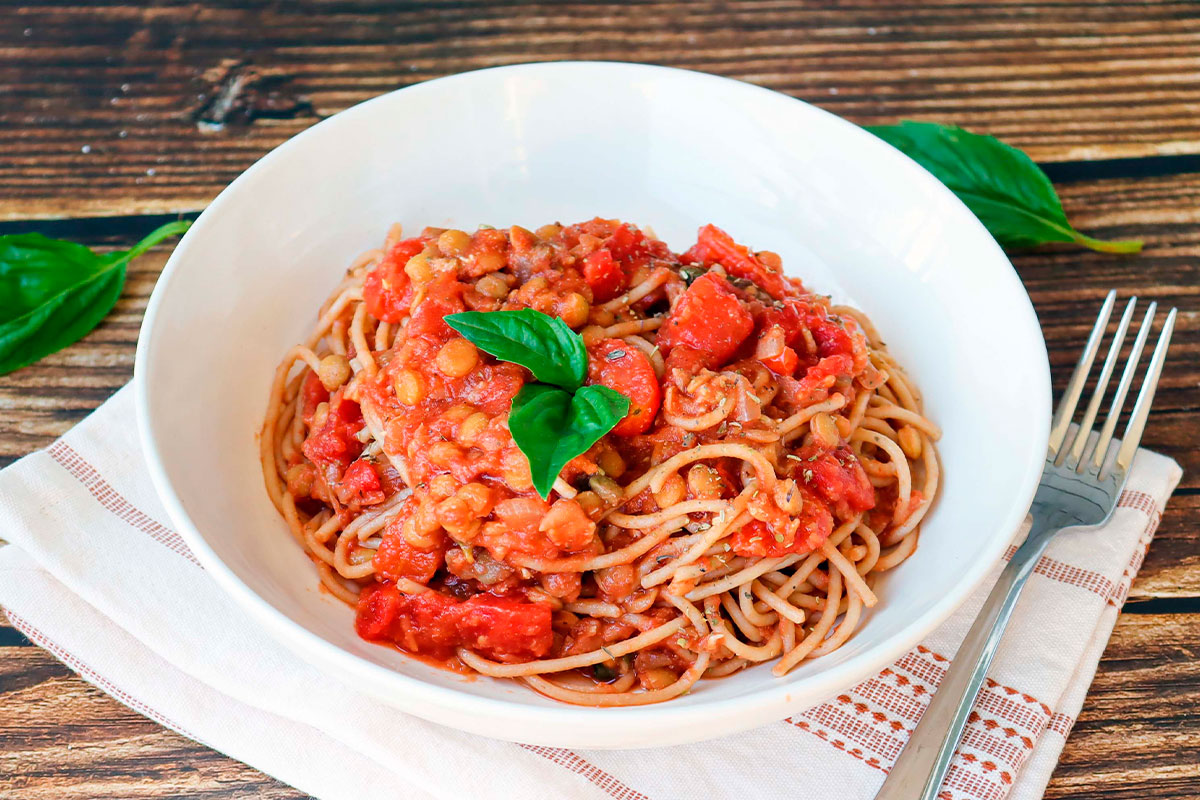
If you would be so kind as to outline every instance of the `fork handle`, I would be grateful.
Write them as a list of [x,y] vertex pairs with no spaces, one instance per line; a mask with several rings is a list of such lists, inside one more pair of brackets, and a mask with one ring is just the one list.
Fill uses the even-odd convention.
[[1006,566],[955,656],[930,703],[876,796],[876,800],[935,800],[977,696],[1022,589],[1049,540],[1048,531],[1033,530]]

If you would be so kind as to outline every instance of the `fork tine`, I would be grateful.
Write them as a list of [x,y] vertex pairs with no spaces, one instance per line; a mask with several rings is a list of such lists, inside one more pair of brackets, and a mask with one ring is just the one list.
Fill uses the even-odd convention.
[[1055,456],[1062,445],[1081,394],[1115,303],[1116,291],[1112,289],[1106,297],[1095,325],[1089,337],[1084,351],[1069,381],[1053,417],[1049,439],[1049,456]]
[[[1077,471],[1082,472],[1086,463],[1083,454],[1105,393],[1119,357],[1121,348],[1129,327],[1137,302],[1137,297],[1133,296],[1129,301],[1123,313],[1113,337],[1094,391],[1075,435],[1074,441],[1070,448],[1070,456],[1077,464]],[[1067,450],[1065,446],[1060,450],[1055,463],[1060,466],[1066,458]]]
[[1152,301],[1146,311],[1131,350],[1121,378],[1111,403],[1109,413],[1097,440],[1091,461],[1094,469],[1098,469],[1103,466],[1118,421],[1126,398],[1134,377],[1157,310],[1157,303]]
[[1173,307],[1168,315],[1161,331],[1130,419],[1126,427],[1116,461],[1116,468],[1123,471],[1129,468],[1143,433],[1160,377],[1178,311]]

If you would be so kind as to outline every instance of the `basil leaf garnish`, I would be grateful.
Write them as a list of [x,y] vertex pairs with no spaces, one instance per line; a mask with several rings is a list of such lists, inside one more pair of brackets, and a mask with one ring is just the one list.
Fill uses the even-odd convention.
[[539,381],[572,390],[581,386],[587,375],[587,355],[582,338],[560,319],[531,309],[487,312],[465,312],[448,315],[444,318],[447,324],[482,350],[501,360],[518,364],[530,370]]
[[899,125],[870,126],[866,129],[903,152],[930,172],[955,193],[980,220],[1001,245],[1014,248],[1034,246],[1050,242],[1071,242],[1097,251],[1111,253],[1136,253],[1142,249],[1142,240],[1106,241],[1086,236],[1073,228],[1048,177],[1025,153],[991,136],[974,134],[959,127],[903,120]]
[[185,232],[191,223],[187,221],[173,221],[158,228],[129,250],[99,255],[83,245],[49,238],[37,233],[0,236],[0,374],[6,374],[70,345],[91,331],[115,305],[123,287],[127,263],[165,238]]
[[537,383],[525,385],[513,401],[508,424],[514,440],[529,461],[534,488],[542,498],[547,499],[553,484],[563,468],[570,460],[585,452],[620,421],[629,410],[630,400],[614,390],[598,385],[583,386],[573,393],[560,388]]

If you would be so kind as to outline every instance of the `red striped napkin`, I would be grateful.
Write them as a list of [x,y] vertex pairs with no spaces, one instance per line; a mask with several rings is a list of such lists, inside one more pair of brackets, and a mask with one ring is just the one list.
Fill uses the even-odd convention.
[[[992,581],[928,639],[881,673],[831,700],[781,722],[711,742],[646,751],[579,751],[518,745],[471,736],[404,715],[322,675],[269,638],[214,586],[170,525],[144,470],[134,427],[132,393],[125,388],[60,441],[0,472],[0,535],[12,544],[0,548],[0,601],[14,625],[88,680],[138,712],[320,798],[526,798],[530,796],[633,800],[785,796],[799,786],[817,786],[846,800],[871,799],[935,690]],[[1132,581],[1181,472],[1173,460],[1141,450],[1115,516],[1104,531],[1060,536],[1039,564],[983,690],[941,796],[945,800],[992,800],[1041,798]]]

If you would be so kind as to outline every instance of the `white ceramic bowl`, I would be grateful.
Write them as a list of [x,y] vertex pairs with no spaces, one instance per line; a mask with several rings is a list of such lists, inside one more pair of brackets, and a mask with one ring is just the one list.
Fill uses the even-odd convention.
[[[1004,550],[1030,503],[1045,455],[1050,395],[1046,352],[1034,312],[1010,263],[982,226],[949,191],[906,157],[857,127],[803,102],[740,82],[685,71],[616,63],[557,63],[497,68],[435,80],[381,96],[322,122],[270,152],[219,195],[180,242],[161,277],[145,316],[136,361],[139,422],[150,471],[172,520],[213,579],[270,633],[303,657],[406,712],[487,736],[548,745],[579,747],[644,747],[715,737],[783,718],[874,673],[905,652],[957,607]],[[587,710],[549,701],[516,683],[463,679],[355,637],[351,610],[317,589],[317,575],[268,500],[260,472],[256,439],[275,363],[312,327],[317,309],[356,253],[379,245],[390,223],[463,227],[577,221],[596,215],[646,223],[675,248],[686,248],[702,223],[715,222],[743,242],[782,253],[788,271],[866,311],[926,396],[927,412],[945,430],[940,450],[945,480],[914,556],[879,583],[880,603],[847,645],[777,680],[765,665],[716,681],[661,706]]]

